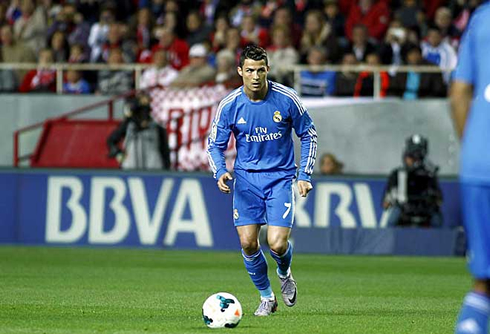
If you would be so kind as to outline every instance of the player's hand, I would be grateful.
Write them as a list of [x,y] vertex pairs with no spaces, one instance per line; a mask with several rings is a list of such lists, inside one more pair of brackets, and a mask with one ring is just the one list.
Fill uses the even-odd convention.
[[311,183],[307,181],[301,181],[301,180],[297,182],[299,193],[301,197],[306,197],[307,195],[313,188]]
[[218,180],[217,183],[219,190],[223,192],[224,193],[230,193],[231,191],[230,187],[226,184],[228,181],[233,179],[232,175],[228,172],[227,172],[221,176]]

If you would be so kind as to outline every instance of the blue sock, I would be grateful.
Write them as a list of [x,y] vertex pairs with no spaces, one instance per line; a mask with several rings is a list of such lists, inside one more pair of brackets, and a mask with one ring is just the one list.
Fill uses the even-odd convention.
[[288,247],[285,253],[281,255],[278,254],[271,250],[270,251],[271,256],[272,256],[277,263],[278,267],[277,271],[281,276],[285,276],[288,274],[288,270],[291,264],[292,260],[293,248],[292,244],[288,241]]
[[455,334],[460,334],[487,333],[488,327],[488,318],[490,311],[490,300],[488,296],[474,292],[469,292],[465,298],[456,325]]
[[256,253],[251,255],[247,255],[242,251],[242,255],[244,259],[244,262],[246,269],[250,276],[253,282],[263,298],[272,298],[272,291],[269,280],[267,274],[267,261],[261,249],[259,249]]

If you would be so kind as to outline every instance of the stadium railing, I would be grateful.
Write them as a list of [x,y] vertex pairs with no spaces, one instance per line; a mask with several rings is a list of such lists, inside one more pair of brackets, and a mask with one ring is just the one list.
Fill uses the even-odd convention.
[[[392,65],[388,66],[347,65],[323,65],[319,66],[301,65],[287,66],[281,68],[281,70],[293,73],[294,81],[294,88],[301,94],[300,79],[300,75],[301,71],[328,71],[339,72],[343,71],[356,72],[373,72],[374,88],[373,98],[379,98],[381,90],[381,78],[380,73],[384,72],[393,73],[405,73],[409,72],[424,73],[450,73],[453,69],[445,69],[435,66],[396,66]],[[43,68],[56,70],[56,93],[63,94],[63,80],[64,72],[68,70],[93,71],[109,70],[118,71],[130,71],[134,72],[134,77],[135,89],[140,89],[140,79],[142,74],[145,69],[152,67],[152,64],[128,64],[112,65],[89,63],[91,64],[54,63]],[[38,68],[40,64],[34,63],[0,63],[0,70],[30,70]]]

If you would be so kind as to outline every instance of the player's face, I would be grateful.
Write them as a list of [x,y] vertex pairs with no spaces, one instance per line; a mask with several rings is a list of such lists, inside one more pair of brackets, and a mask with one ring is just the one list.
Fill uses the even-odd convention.
[[267,74],[270,68],[266,65],[265,60],[258,61],[250,59],[245,59],[243,67],[238,67],[238,71],[239,75],[243,78],[243,82],[244,88],[248,91],[253,93],[257,93],[267,89],[266,80],[267,82]]

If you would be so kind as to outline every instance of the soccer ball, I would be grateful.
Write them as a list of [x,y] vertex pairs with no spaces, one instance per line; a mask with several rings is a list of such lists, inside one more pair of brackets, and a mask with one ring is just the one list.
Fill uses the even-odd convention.
[[243,314],[241,305],[236,297],[229,293],[223,292],[219,292],[208,297],[204,303],[202,308],[202,312],[204,323],[210,328],[224,328],[222,327],[233,328],[239,324]]

